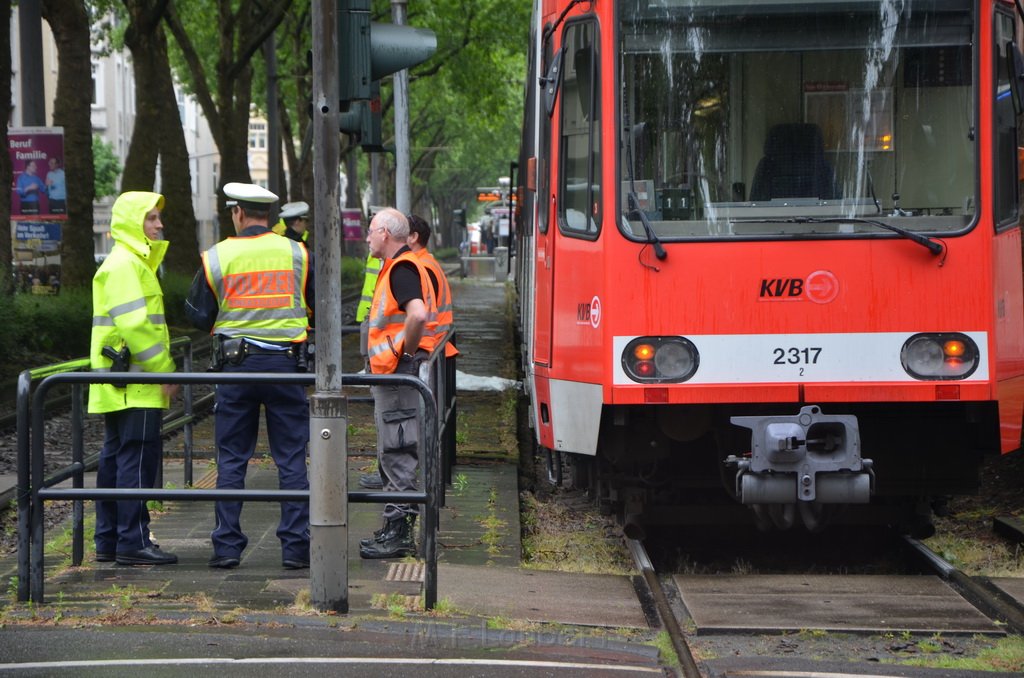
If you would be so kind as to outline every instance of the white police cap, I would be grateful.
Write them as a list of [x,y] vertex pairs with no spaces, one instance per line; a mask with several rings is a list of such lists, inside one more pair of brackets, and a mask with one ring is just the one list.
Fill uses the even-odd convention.
[[257,185],[235,182],[226,183],[223,189],[226,199],[226,205],[231,206],[237,205],[262,210],[268,210],[270,204],[278,201],[278,196],[272,192]]
[[304,201],[298,201],[296,202],[290,202],[283,205],[278,216],[285,221],[308,215],[309,207],[308,203]]

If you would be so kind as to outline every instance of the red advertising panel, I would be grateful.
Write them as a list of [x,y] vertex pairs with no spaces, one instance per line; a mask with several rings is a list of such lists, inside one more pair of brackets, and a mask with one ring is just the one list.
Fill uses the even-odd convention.
[[29,128],[12,128],[9,132],[9,152],[13,169],[12,198],[12,220],[37,221],[66,219],[66,187],[64,169],[63,129],[59,127],[33,127]]

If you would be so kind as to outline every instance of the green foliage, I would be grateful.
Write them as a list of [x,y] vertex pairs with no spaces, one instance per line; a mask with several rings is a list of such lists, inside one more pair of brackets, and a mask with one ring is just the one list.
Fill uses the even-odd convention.
[[114,152],[112,144],[103,141],[101,137],[94,133],[92,143],[95,172],[95,198],[101,198],[118,194],[119,180],[123,168],[118,158]]
[[39,356],[49,356],[63,359],[88,355],[92,314],[91,290],[87,289],[64,288],[58,296],[47,296],[20,294],[14,297],[14,321],[0,325],[0,346],[9,347],[8,356],[21,356],[25,365],[37,366],[49,361]]
[[190,332],[191,326],[184,314],[185,303],[192,281],[192,277],[172,272],[168,272],[160,278],[163,291],[166,321],[169,327],[180,328]]
[[366,260],[361,258],[347,257],[342,257],[341,262],[341,286],[346,289],[354,287],[361,289],[365,273],[365,266]]

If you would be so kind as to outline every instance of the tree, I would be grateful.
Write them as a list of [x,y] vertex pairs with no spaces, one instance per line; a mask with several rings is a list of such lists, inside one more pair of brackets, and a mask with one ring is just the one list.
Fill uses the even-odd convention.
[[166,237],[175,244],[168,251],[166,259],[168,270],[188,275],[195,271],[199,263],[196,221],[193,203],[189,156],[178,108],[168,53],[168,45],[162,22],[169,0],[122,0],[130,21],[124,33],[124,42],[131,52],[135,79],[136,120],[126,161],[122,190],[153,190],[156,166],[159,159],[161,191],[166,199],[162,216]]
[[92,151],[91,106],[92,88],[82,85],[91,81],[90,17],[83,0],[42,0],[42,16],[49,24],[57,46],[58,56],[58,76],[53,118],[54,125],[64,127],[65,168],[72,190],[68,192],[66,221],[63,232],[62,283],[66,286],[85,286],[90,282],[95,269],[93,257],[93,204],[95,181]]
[[[181,74],[202,108],[221,157],[221,184],[233,181],[249,182],[251,178],[248,166],[248,124],[252,99],[253,57],[281,21],[292,0],[268,0],[264,2],[220,0],[191,0],[185,4],[171,1],[168,6],[166,21],[180,50],[185,67]],[[222,236],[232,235],[223,196],[219,194]],[[217,48],[197,49],[197,45]]]
[[106,142],[98,135],[94,134],[92,140],[92,149],[94,161],[95,183],[95,198],[101,198],[116,195],[118,191],[118,181],[121,175],[122,168],[119,160],[114,152],[112,145]]
[[[0,295],[7,297],[13,293],[13,282],[11,264],[12,245],[10,228],[0,228],[0,253],[4,253],[0,260]],[[0,26],[0,74],[10,82],[12,65],[10,21],[6,21],[4,26]],[[0,155],[0,185],[10,187],[13,179],[6,129],[5,130],[4,150]],[[9,224],[11,213],[11,190],[0,190],[0,224]],[[0,95],[0,117],[5,120],[10,120],[12,105],[10,88],[6,88]],[[10,0],[2,0],[0,4],[0,13],[7,18],[11,15],[12,5]]]

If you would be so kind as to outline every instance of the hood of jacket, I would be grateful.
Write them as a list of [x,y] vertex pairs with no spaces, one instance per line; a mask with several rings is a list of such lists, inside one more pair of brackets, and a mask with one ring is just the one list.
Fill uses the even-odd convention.
[[158,193],[139,191],[129,191],[121,194],[116,200],[112,208],[111,225],[111,235],[115,242],[127,248],[143,259],[153,272],[157,269],[165,256],[169,243],[164,240],[151,240],[146,237],[144,230],[145,215],[155,207],[162,209],[164,204],[164,197]]

